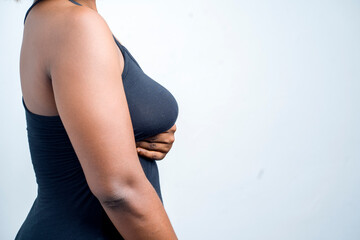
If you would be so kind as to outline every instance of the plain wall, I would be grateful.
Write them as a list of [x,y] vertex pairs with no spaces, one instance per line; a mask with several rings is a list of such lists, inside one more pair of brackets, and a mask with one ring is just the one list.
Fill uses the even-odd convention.
[[[232,0],[132,1],[98,0],[98,11],[105,18],[116,37],[129,49],[147,74],[167,88],[175,97],[179,105],[179,114],[173,147],[164,160],[158,162],[165,208],[180,239],[298,240],[360,240],[360,52],[360,2],[354,0],[254,1]],[[21,4],[10,0],[1,0],[0,6],[0,239],[13,239],[26,216],[36,196],[37,187],[31,162],[26,133],[25,114],[22,104],[19,74],[19,58],[25,13],[33,0],[22,0]]]

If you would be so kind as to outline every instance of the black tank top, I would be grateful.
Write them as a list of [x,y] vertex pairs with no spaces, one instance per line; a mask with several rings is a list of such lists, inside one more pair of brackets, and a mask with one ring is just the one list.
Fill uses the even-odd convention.
[[[60,116],[45,116],[33,113],[27,108],[23,98],[22,103],[25,110],[29,148],[38,186],[38,194],[26,218],[16,236],[15,240],[113,240],[123,239],[106,214],[97,198],[91,192],[85,178],[82,168],[63,125]],[[124,69],[122,75],[123,84],[130,113],[136,141],[161,133],[171,128],[176,122],[178,115],[178,105],[174,97],[168,90],[145,74],[130,52],[113,37],[124,58]],[[156,161],[138,155],[141,164],[146,176],[156,191],[161,201],[163,202],[161,194],[158,168]],[[25,16],[24,23],[29,12],[40,0],[31,5]],[[82,8],[82,5],[73,0],[68,0]]]

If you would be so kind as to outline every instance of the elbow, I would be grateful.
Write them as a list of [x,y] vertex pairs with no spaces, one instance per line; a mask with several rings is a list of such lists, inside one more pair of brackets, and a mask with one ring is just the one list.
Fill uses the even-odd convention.
[[102,197],[97,197],[103,207],[107,209],[116,210],[130,210],[131,208],[131,200],[130,198],[125,195],[127,194],[119,193],[121,194],[117,194],[111,195],[111,194],[100,196]]
[[136,201],[142,197],[146,192],[146,188],[149,183],[147,180],[140,177],[133,177],[126,181],[112,180],[108,180],[99,185],[92,187],[91,191],[99,201],[103,207],[109,210],[119,211],[133,212],[136,207]]
[[109,190],[103,190],[106,189],[105,187],[100,191],[93,192],[96,197],[104,208],[107,209],[112,210],[131,211],[131,209],[133,205],[133,201],[134,197],[132,196],[135,192],[136,194],[136,189],[131,188],[133,187],[125,186],[127,187],[123,187]]
[[139,189],[133,188],[121,189],[117,191],[113,191],[105,193],[104,194],[96,196],[104,209],[111,212],[120,212],[123,214],[130,215],[133,217],[140,219],[144,217],[144,209],[139,205],[144,197],[144,192]]

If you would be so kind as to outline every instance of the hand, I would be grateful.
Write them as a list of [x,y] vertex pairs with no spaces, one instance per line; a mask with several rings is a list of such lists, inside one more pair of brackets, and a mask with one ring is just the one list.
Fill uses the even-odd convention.
[[174,134],[176,130],[176,124],[174,124],[170,129],[166,131],[151,137],[144,139],[140,141],[136,142],[136,146],[138,154],[145,157],[149,158],[153,160],[162,160],[170,150],[175,140]]

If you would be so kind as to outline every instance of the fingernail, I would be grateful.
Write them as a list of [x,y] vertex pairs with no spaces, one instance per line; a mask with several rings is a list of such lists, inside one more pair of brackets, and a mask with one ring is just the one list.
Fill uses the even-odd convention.
[[141,151],[138,147],[137,150],[137,152],[140,152]]

